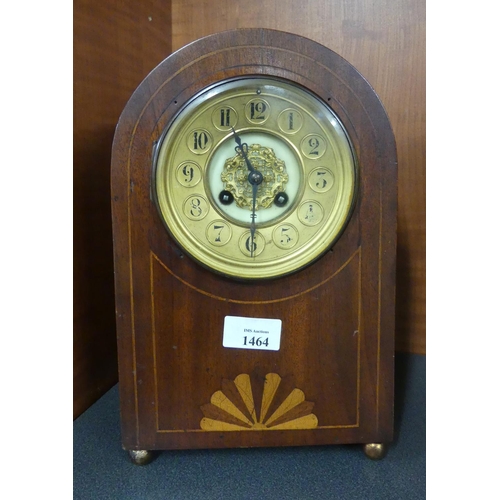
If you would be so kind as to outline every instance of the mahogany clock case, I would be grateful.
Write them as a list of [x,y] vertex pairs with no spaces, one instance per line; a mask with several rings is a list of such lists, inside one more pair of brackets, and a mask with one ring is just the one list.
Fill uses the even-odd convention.
[[[397,187],[397,161],[393,134],[386,114],[375,92],[353,66],[328,48],[296,35],[259,28],[218,33],[196,41],[171,55],[149,74],[132,96],[120,117],[113,144],[111,172],[117,330],[123,448],[141,450],[390,442],[393,434],[394,335]],[[152,194],[154,148],[171,121],[194,95],[217,82],[244,76],[266,76],[285,80],[308,89],[330,107],[340,119],[352,143],[359,170],[356,204],[346,228],[333,247],[315,262],[294,274],[276,279],[245,282],[227,278],[202,267],[184,253],[165,229]],[[281,344],[278,351],[223,348],[222,341],[223,323],[227,316],[282,319]]]

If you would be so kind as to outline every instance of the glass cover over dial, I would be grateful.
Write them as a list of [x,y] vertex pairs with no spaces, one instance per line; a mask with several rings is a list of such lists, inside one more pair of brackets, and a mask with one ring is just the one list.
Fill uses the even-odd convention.
[[172,121],[161,138],[155,159],[154,190],[160,214],[171,235],[184,250],[202,265],[227,276],[243,279],[264,279],[289,274],[311,263],[331,247],[347,223],[354,204],[356,181],[356,162],[349,139],[339,119],[327,105],[310,92],[295,84],[281,79],[254,77],[247,77],[221,82],[202,91],[191,99]]

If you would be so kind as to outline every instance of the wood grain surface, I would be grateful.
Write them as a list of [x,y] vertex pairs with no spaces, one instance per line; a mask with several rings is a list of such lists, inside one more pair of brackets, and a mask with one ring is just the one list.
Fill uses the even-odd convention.
[[[116,301],[123,447],[127,449],[155,449],[301,445],[344,443],[390,442],[393,430],[393,409],[397,180],[397,165],[394,137],[384,110],[375,93],[353,66],[328,49],[302,37],[272,30],[252,29],[220,33],[187,46],[159,65],[136,90],[119,120],[113,145],[111,178]],[[346,129],[360,167],[356,205],[346,229],[333,247],[314,263],[296,273],[277,279],[247,283],[215,274],[189,259],[166,231],[151,193],[153,147],[166,127],[193,95],[210,85],[228,78],[255,74],[287,79],[306,87],[330,105]],[[282,345],[278,351],[223,348],[222,329],[226,316],[282,319]],[[252,404],[249,397],[240,398],[238,388],[251,387]]]
[[353,64],[375,89],[388,113],[395,134],[398,151],[399,184],[397,296],[396,349],[416,353],[425,353],[425,174],[425,0],[379,0],[375,2],[364,0],[271,0],[255,3],[239,0],[208,1],[172,0],[172,42],[174,50],[202,36],[230,29],[260,27],[287,31],[308,37],[335,51]]
[[389,115],[396,137],[399,165],[399,190],[396,345],[398,349],[419,353],[425,351],[425,0],[378,1],[356,0],[272,0],[256,3],[214,0],[162,0],[97,2],[90,0],[77,0],[74,4],[74,375],[75,417],[84,410],[117,380],[114,313],[109,190],[109,166],[112,137],[120,112],[135,88],[150,71],[174,50],[204,35],[237,27],[268,27],[304,35],[334,50],[359,69],[378,93]]
[[133,91],[151,69],[171,52],[170,21],[170,10],[168,2],[146,1],[97,2],[90,0],[75,0],[74,6],[74,257],[74,418],[86,409],[117,381],[116,338],[115,321],[109,172],[113,134],[120,114]]

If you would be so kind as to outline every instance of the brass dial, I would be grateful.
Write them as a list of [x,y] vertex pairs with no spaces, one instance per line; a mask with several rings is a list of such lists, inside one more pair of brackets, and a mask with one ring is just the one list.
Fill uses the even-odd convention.
[[155,159],[154,190],[160,214],[171,235],[185,251],[204,266],[230,277],[245,279],[263,279],[289,274],[311,263],[331,247],[347,223],[354,204],[356,185],[356,163],[349,139],[339,119],[325,103],[298,85],[277,78],[245,77],[221,82],[202,91],[191,99],[170,124],[162,136]]

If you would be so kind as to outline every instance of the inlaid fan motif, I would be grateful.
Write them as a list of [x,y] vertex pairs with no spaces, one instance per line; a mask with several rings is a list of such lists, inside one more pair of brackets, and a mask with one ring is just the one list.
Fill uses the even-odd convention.
[[223,379],[222,387],[212,395],[210,403],[203,405],[201,409],[205,417],[201,420],[200,425],[203,430],[210,431],[276,430],[293,429],[309,429],[316,428],[318,424],[317,418],[312,412],[314,403],[305,400],[305,396],[302,390],[294,387],[290,377],[281,377],[275,373],[268,373],[264,378],[252,377],[247,374],[240,374],[233,380]]

